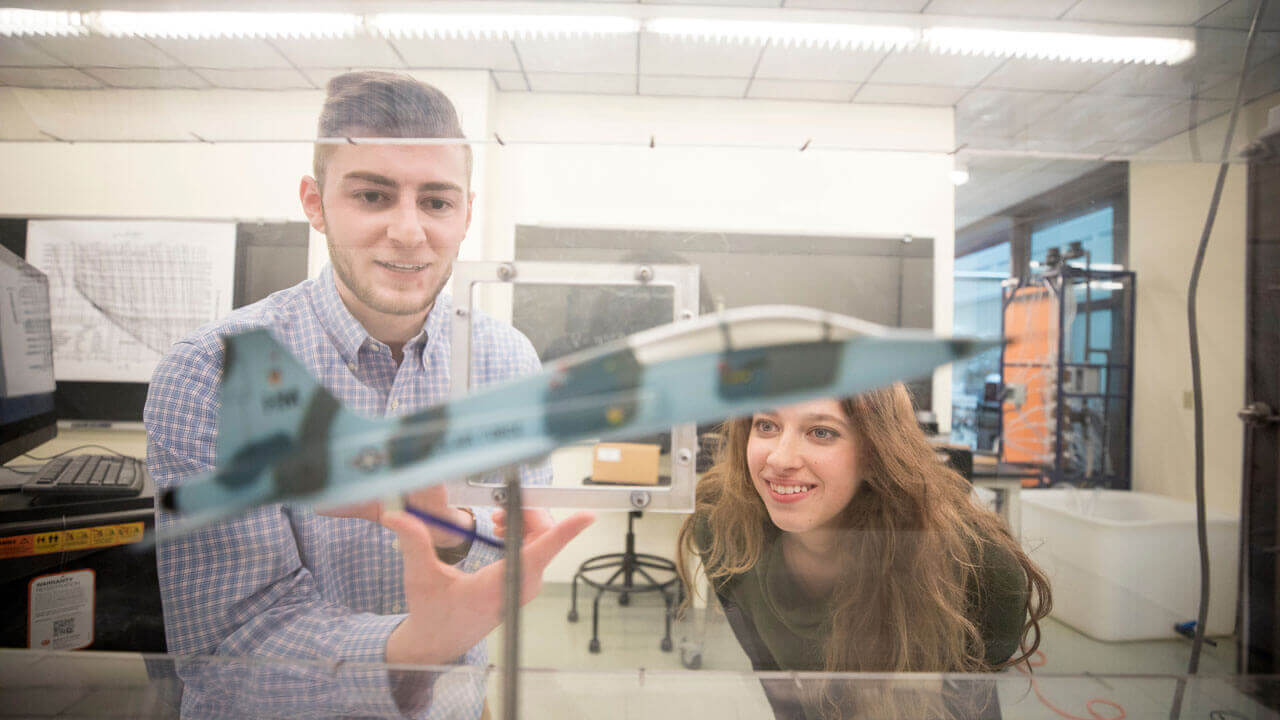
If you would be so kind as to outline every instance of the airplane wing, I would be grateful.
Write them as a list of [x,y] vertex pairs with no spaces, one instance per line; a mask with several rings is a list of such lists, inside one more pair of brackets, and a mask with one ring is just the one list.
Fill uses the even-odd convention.
[[654,329],[554,362],[540,374],[527,376],[406,417],[373,419],[350,413],[263,329],[226,338],[215,472],[190,478],[161,494],[161,506],[182,516],[166,532],[175,534],[270,503],[297,502],[323,508],[373,499],[540,457],[561,446],[590,438],[610,439],[660,431],[680,422],[704,423],[820,397],[845,396],[928,374],[936,367],[1001,345],[1003,341],[939,338],[925,331],[892,329],[809,308],[781,306],[736,309]]

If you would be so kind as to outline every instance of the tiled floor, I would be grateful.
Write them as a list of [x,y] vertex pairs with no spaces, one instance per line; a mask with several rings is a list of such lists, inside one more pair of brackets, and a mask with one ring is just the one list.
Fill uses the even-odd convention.
[[[522,666],[556,671],[528,671],[521,681],[522,717],[534,720],[569,718],[696,718],[700,720],[766,720],[772,717],[758,681],[740,675],[751,667],[717,607],[706,613],[705,632],[697,632],[697,610],[673,628],[675,651],[661,651],[663,604],[657,595],[635,595],[627,608],[608,598],[602,602],[599,622],[601,650],[597,655],[587,651],[591,635],[590,597],[579,596],[579,622],[568,623],[569,586],[547,585],[539,597],[526,606],[523,617]],[[1089,703],[1097,699],[1117,704],[1091,704],[1102,720],[1118,717],[1122,707],[1126,718],[1169,718],[1178,684],[1170,679],[1134,676],[1186,673],[1191,641],[1180,640],[1107,643],[1096,641],[1052,619],[1043,624],[1043,665],[1037,669],[1034,686],[1027,676],[1011,671],[998,675],[997,686],[1004,718],[1061,718],[1049,705],[1079,718],[1090,718]],[[1200,661],[1201,678],[1183,688],[1181,718],[1207,720],[1212,710],[1228,710],[1248,719],[1280,718],[1234,690],[1231,675],[1234,671],[1234,645],[1228,638],[1219,638],[1217,647],[1206,646]],[[495,675],[490,694],[490,706],[500,718],[501,677]],[[501,632],[490,636],[491,662],[502,663]],[[681,663],[688,660],[699,655],[701,669],[689,673]]]

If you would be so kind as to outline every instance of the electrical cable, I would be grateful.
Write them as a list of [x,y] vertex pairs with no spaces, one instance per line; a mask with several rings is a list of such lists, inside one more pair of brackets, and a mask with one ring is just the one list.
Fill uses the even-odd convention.
[[[1249,28],[1240,69],[1235,96],[1227,127],[1220,159],[1220,165],[1202,234],[1198,245],[1188,290],[1187,311],[1191,358],[1194,425],[1196,522],[1200,564],[1200,593],[1197,620],[1188,669],[1189,676],[1197,673],[1207,622],[1210,573],[1208,551],[1204,478],[1204,427],[1201,370],[1196,304],[1199,282],[1208,243],[1215,220],[1229,165],[1229,154],[1242,102],[1250,57],[1260,22],[1269,0],[1259,0]],[[1179,678],[1170,717],[1175,719],[1180,717],[1185,680]]]
[[[1087,718],[1073,715],[1052,704],[1040,690],[1037,679],[1033,673],[1020,664],[1015,666],[1019,672],[1026,674],[1030,680],[1033,691],[1043,705],[1061,717],[1071,720],[1124,720],[1127,716],[1126,710],[1116,702],[1100,698],[1091,698],[1084,704],[1091,717]],[[1039,662],[1034,662],[1030,657],[1025,663],[1030,667],[1040,667],[1045,665],[1048,657],[1038,649],[1031,658],[1040,657]],[[1094,708],[1095,704],[1108,706],[1115,709],[1119,714],[1111,716],[1104,716]]]
[[29,453],[23,453],[22,456],[42,462],[46,462],[77,451],[89,448],[96,448],[107,452],[113,455],[124,458],[126,455],[110,448],[96,444],[85,444],[62,451],[49,456],[42,457],[33,455]]

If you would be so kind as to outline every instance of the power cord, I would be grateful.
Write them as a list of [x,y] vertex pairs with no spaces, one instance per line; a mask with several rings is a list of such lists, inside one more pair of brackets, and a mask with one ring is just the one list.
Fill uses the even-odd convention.
[[[1124,720],[1127,716],[1126,710],[1116,702],[1099,698],[1093,698],[1086,701],[1085,706],[1089,714],[1088,718],[1071,714],[1059,708],[1050,702],[1040,690],[1037,679],[1031,671],[1023,668],[1021,663],[1015,666],[1018,671],[1028,675],[1031,682],[1033,692],[1044,706],[1066,720]],[[1047,661],[1047,656],[1041,651],[1037,650],[1026,662],[1027,667],[1043,667]],[[1095,709],[1094,705],[1103,705],[1114,709],[1119,714],[1108,716],[1103,715]],[[1038,662],[1032,659],[1039,657]]]
[[[1196,303],[1200,276],[1210,236],[1215,220],[1229,165],[1228,161],[1235,128],[1242,102],[1250,57],[1260,21],[1269,0],[1259,0],[1250,25],[1237,82],[1237,87],[1221,154],[1220,165],[1206,219],[1196,254],[1188,289],[1187,310],[1192,371],[1194,424],[1196,518],[1200,565],[1200,594],[1198,611],[1188,671],[1191,676],[1197,673],[1207,622],[1210,574],[1207,537],[1204,477],[1204,428],[1201,370]],[[1179,678],[1170,717],[1175,719],[1180,718],[1185,681]]]
[[77,451],[90,448],[94,448],[103,450],[113,455],[124,458],[126,455],[110,448],[96,444],[85,444],[62,451],[52,455],[42,457],[23,452],[22,456],[31,459],[42,462],[46,462]]

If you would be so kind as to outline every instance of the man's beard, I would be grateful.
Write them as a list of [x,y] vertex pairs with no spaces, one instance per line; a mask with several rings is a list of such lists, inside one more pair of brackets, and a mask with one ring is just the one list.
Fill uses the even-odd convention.
[[448,272],[443,273],[439,284],[421,297],[386,297],[378,293],[374,284],[363,279],[354,269],[352,259],[332,237],[326,236],[330,259],[335,273],[344,286],[363,304],[376,312],[392,315],[409,316],[422,313],[431,307],[436,297],[443,288],[444,280],[449,276]]

